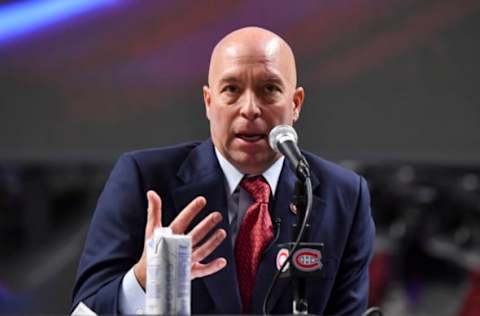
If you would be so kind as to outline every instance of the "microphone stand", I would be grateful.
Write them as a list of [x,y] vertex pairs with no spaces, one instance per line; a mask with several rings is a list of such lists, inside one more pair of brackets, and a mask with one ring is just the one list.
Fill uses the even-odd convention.
[[[303,173],[300,172],[300,163],[297,172],[297,178],[295,186],[295,191],[293,201],[294,206],[297,216],[297,223],[292,225],[293,235],[295,241],[298,238],[300,233],[300,229],[305,218],[305,215],[308,197],[305,188],[305,182],[306,178]],[[292,273],[291,277],[293,288],[293,315],[308,314],[308,302],[305,293],[305,279]],[[300,243],[304,242],[308,233],[309,226],[307,222],[304,234],[300,239]]]
[[308,225],[307,223],[313,197],[308,164],[303,156],[296,167],[297,180],[294,193],[292,211],[297,214],[297,222],[292,225],[292,231],[295,242],[279,245],[280,247],[289,249],[289,267],[288,271],[282,272],[282,277],[291,277],[293,288],[293,314],[298,315],[303,315],[308,314],[308,302],[306,296],[306,278],[319,277],[323,276],[323,266],[321,262],[321,257],[323,250],[323,243],[318,243],[306,242],[308,233]]

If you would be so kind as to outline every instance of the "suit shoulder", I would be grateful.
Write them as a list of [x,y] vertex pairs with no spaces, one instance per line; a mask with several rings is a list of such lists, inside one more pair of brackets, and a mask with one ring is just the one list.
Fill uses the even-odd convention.
[[123,155],[130,156],[141,165],[148,162],[153,161],[157,163],[166,162],[170,163],[178,160],[187,156],[191,151],[193,149],[201,143],[199,142],[190,142],[186,143],[183,143],[170,146],[151,148],[137,150],[124,153]]
[[359,187],[360,178],[361,178],[358,174],[353,171],[335,163],[327,160],[309,152],[305,152],[306,158],[310,165],[311,172],[315,174],[319,179],[323,183],[328,183],[338,187],[339,186],[343,188],[349,188],[350,190],[357,191]]
[[320,195],[324,196],[333,197],[342,205],[341,209],[346,210],[344,214],[348,217],[354,214],[350,211],[357,208],[360,198],[365,198],[365,202],[369,200],[368,187],[365,180],[358,174],[351,170],[310,153],[305,153],[306,158],[310,165],[310,168],[312,175],[318,178],[320,184],[318,188],[321,192]]
[[134,161],[138,169],[143,173],[147,173],[155,170],[169,173],[177,170],[182,163],[192,150],[198,146],[202,142],[190,142],[169,146],[144,149],[127,152],[121,155],[120,160],[125,157],[129,158]]

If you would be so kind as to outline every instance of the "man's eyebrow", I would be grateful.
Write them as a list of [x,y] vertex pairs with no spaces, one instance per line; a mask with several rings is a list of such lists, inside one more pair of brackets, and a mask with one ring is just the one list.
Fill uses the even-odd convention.
[[224,78],[223,78],[219,81],[219,85],[221,85],[227,83],[236,83],[241,81],[237,78],[233,76],[229,76]]
[[[265,74],[261,79],[263,82],[274,83],[279,85],[283,87],[285,85],[284,81],[281,77],[276,74]],[[218,81],[218,85],[237,83],[241,82],[241,80],[237,76],[231,75],[232,76],[227,76],[223,78]]]
[[262,79],[266,82],[280,84],[278,85],[284,86],[284,80],[277,75],[275,74],[271,74],[267,75]]

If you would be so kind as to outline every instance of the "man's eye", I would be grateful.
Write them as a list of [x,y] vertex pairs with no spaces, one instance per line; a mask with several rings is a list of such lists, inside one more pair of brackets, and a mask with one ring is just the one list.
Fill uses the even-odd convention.
[[264,86],[264,91],[267,93],[272,93],[279,92],[281,91],[279,87],[276,85],[272,84],[268,84]]
[[221,91],[222,93],[224,92],[233,94],[238,92],[239,90],[240,89],[236,86],[232,85],[228,85],[224,87],[223,87]]

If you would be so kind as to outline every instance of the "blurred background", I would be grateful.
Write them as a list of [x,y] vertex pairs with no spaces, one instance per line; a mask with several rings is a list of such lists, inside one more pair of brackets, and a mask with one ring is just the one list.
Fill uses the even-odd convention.
[[381,306],[385,315],[480,315],[480,60],[480,2],[472,0],[383,0],[223,1],[3,0],[0,4],[0,313],[22,313],[63,314],[68,312],[78,260],[95,203],[114,162],[120,153],[140,148],[161,146],[208,137],[208,124],[204,114],[201,87],[206,81],[210,53],[215,43],[230,31],[243,26],[258,25],[278,33],[290,43],[296,55],[300,82],[306,91],[306,99],[300,122],[296,125],[302,147],[365,175],[370,185],[373,212],[377,227],[375,254],[371,266],[370,304]]

